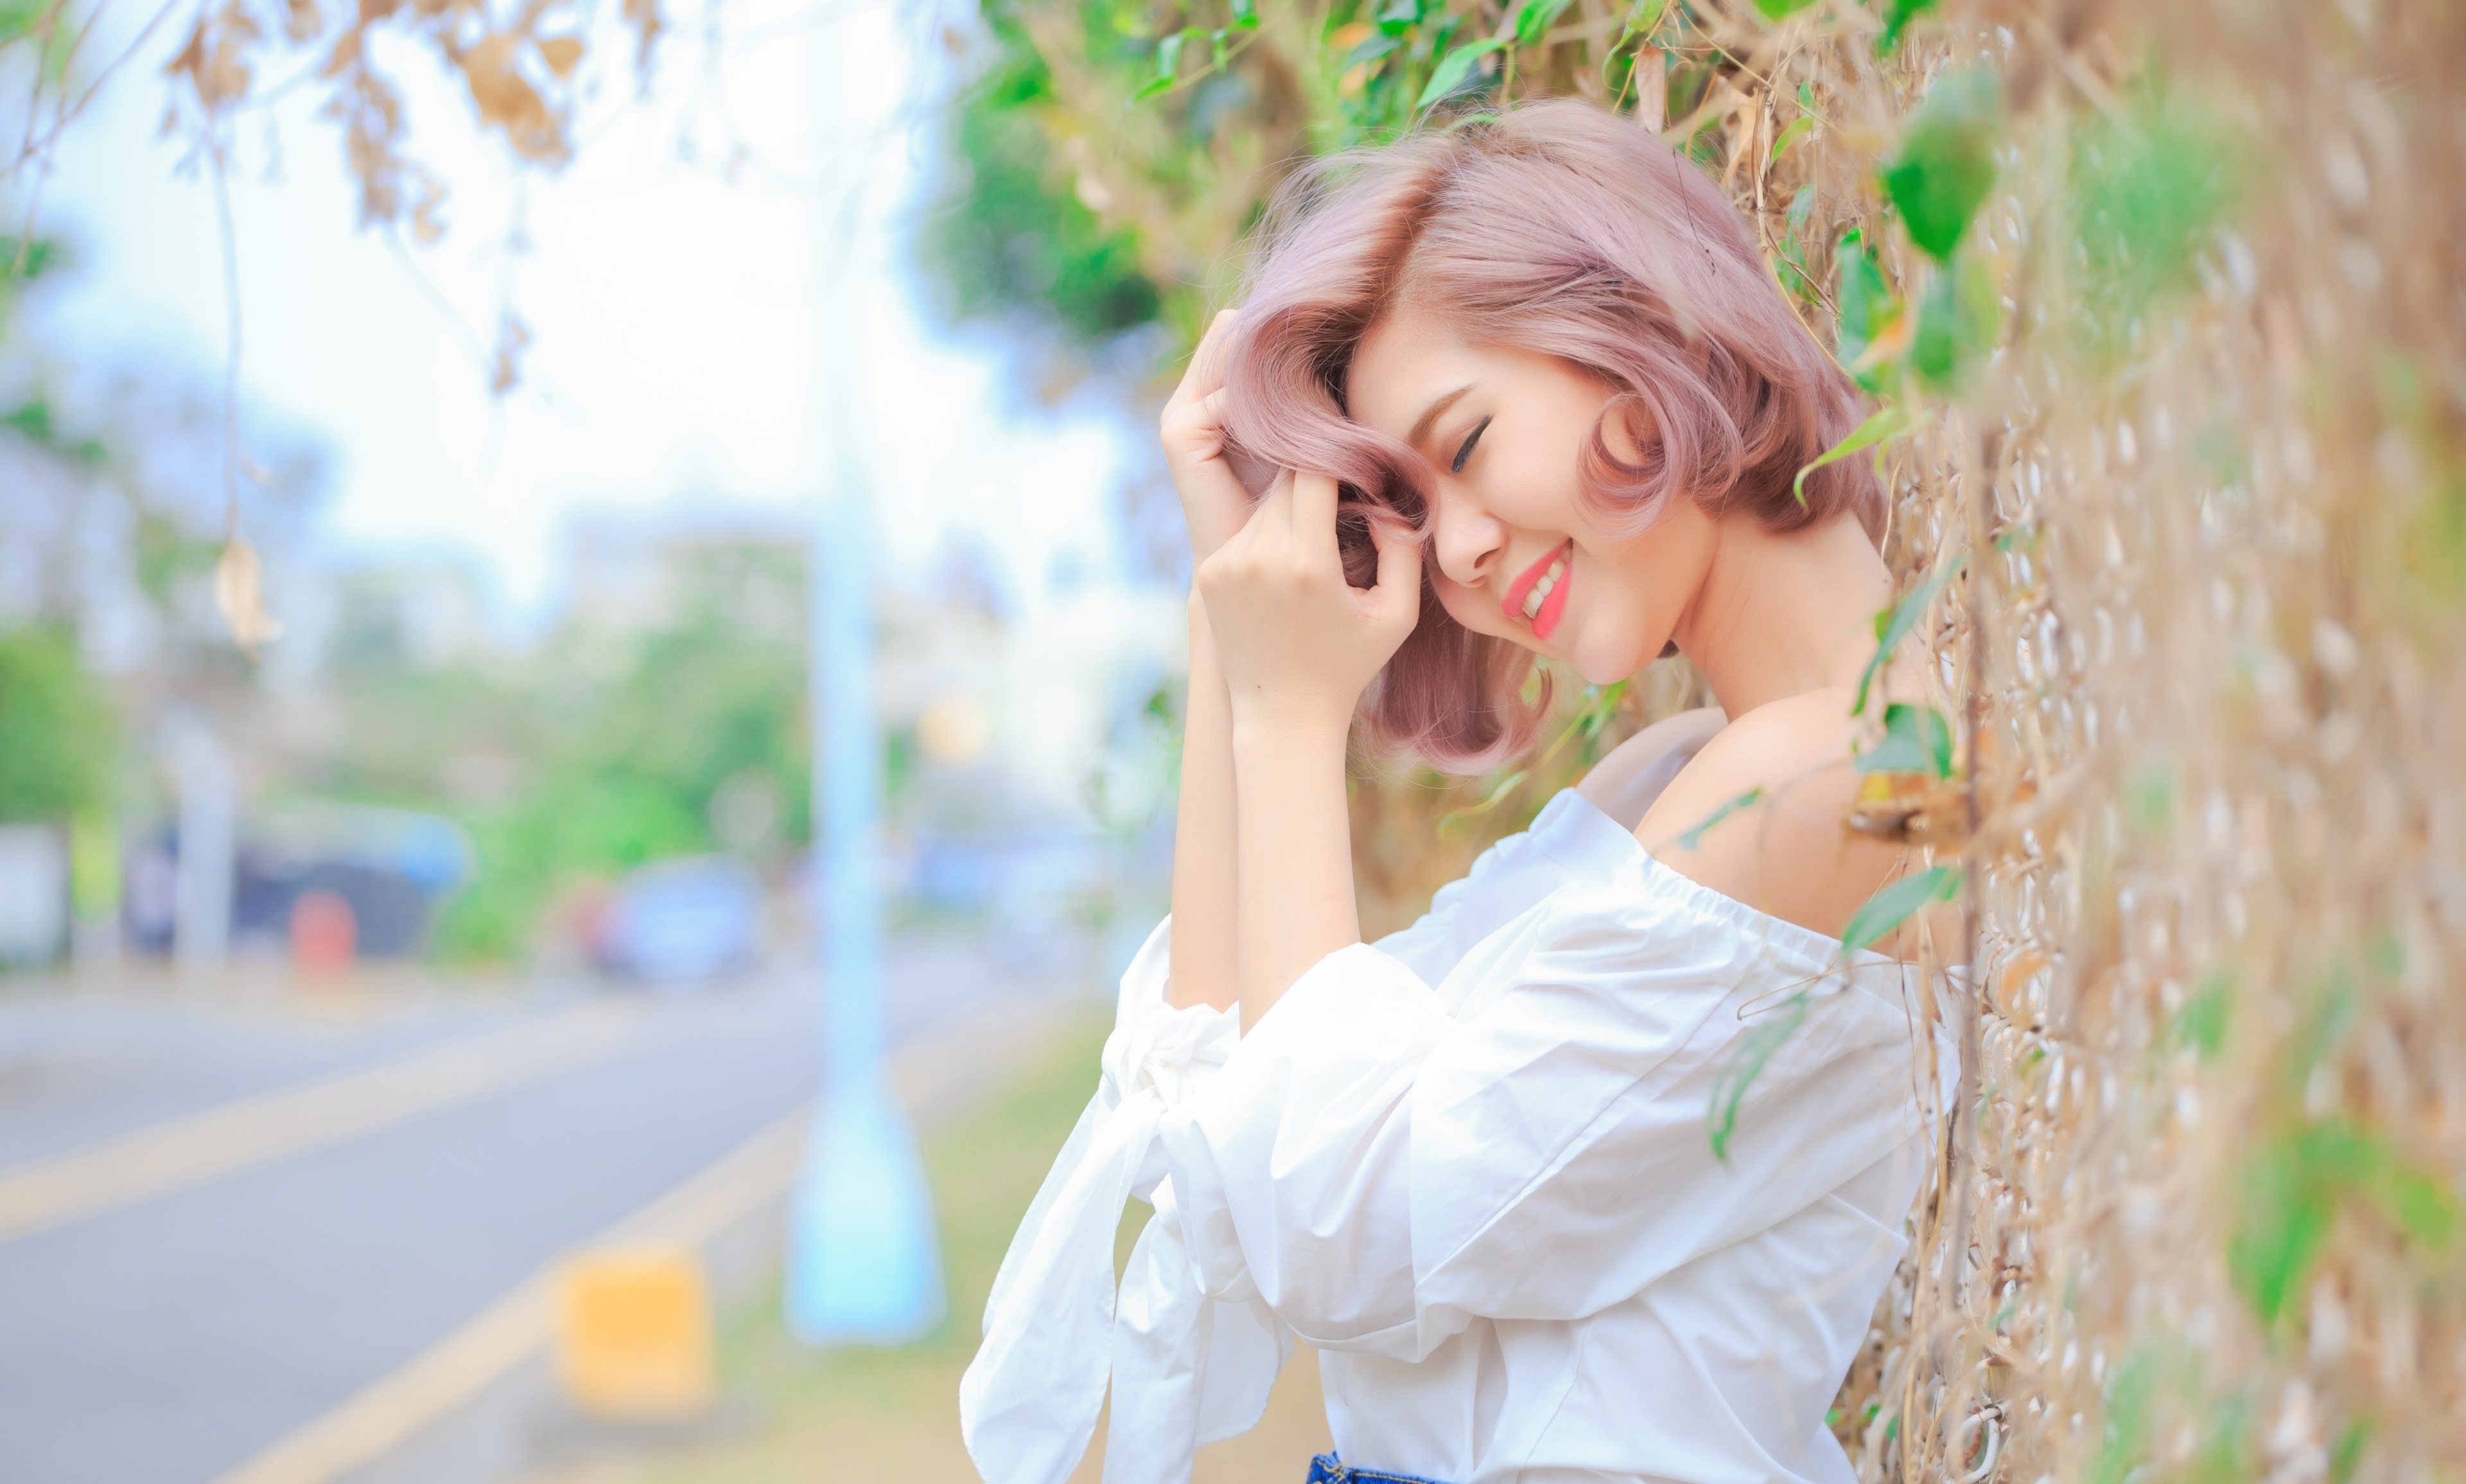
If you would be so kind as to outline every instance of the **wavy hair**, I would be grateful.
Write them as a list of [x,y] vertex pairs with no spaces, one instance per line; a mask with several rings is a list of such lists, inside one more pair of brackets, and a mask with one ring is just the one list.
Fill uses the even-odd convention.
[[[1797,319],[1737,212],[1709,178],[1641,125],[1587,103],[1556,100],[1311,162],[1281,190],[1257,236],[1226,371],[1226,425],[1234,463],[1249,480],[1287,466],[1332,473],[1344,486],[1339,517],[1349,576],[1366,586],[1375,568],[1370,524],[1424,528],[1433,471],[1416,451],[1346,416],[1347,371],[1360,339],[1401,304],[1439,317],[1470,343],[1549,353],[1597,377],[1613,394],[1580,459],[1582,494],[1591,515],[1608,528],[1640,531],[1681,493],[1712,514],[1750,513],[1777,531],[1807,527],[1847,511],[1879,536],[1884,498],[1863,460],[1839,460],[1808,475],[1803,504],[1791,491],[1797,472],[1857,425],[1857,389]],[[1425,570],[1422,620],[1362,700],[1362,715],[1374,742],[1413,750],[1442,768],[1478,772],[1529,746],[1548,699],[1526,697],[1531,652],[1458,625],[1436,600]],[[1606,425],[1615,416],[1629,436],[1614,445]]]

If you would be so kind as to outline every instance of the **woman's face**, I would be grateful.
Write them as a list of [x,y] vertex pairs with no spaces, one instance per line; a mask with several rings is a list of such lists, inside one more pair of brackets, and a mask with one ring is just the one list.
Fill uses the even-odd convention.
[[[1661,653],[1710,563],[1715,525],[1691,500],[1676,500],[1642,535],[1623,535],[1597,525],[1580,497],[1580,460],[1612,392],[1569,363],[1533,351],[1468,346],[1437,318],[1407,306],[1395,311],[1363,337],[1348,371],[1348,404],[1353,419],[1411,445],[1432,465],[1434,497],[1428,561],[1437,596],[1458,623],[1571,663],[1588,684],[1606,685],[1633,675]],[[1625,430],[1615,419],[1606,430],[1613,453],[1631,458]]]

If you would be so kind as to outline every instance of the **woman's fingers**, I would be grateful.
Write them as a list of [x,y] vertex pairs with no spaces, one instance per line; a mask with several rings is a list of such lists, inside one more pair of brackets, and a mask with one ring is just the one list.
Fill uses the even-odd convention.
[[1291,519],[1296,540],[1309,557],[1339,564],[1335,525],[1338,487],[1334,477],[1314,472],[1300,472],[1291,477]]
[[1417,620],[1422,588],[1421,576],[1422,544],[1402,530],[1390,530],[1386,523],[1373,521],[1370,531],[1378,555],[1376,585],[1368,596],[1367,605],[1376,619],[1396,624],[1400,634],[1409,631]]

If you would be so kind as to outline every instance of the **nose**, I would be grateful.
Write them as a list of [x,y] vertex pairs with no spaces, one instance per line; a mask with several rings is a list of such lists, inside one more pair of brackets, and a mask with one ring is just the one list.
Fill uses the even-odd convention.
[[1476,586],[1495,574],[1495,569],[1503,562],[1509,535],[1505,525],[1461,492],[1440,488],[1433,502],[1430,546],[1442,573],[1458,585]]

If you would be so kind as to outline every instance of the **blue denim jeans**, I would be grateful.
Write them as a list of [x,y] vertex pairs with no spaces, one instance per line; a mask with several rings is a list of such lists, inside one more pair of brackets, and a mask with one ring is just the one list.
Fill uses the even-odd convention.
[[1439,1484],[1439,1482],[1414,1476],[1352,1468],[1342,1464],[1334,1451],[1312,1458],[1307,1484]]

